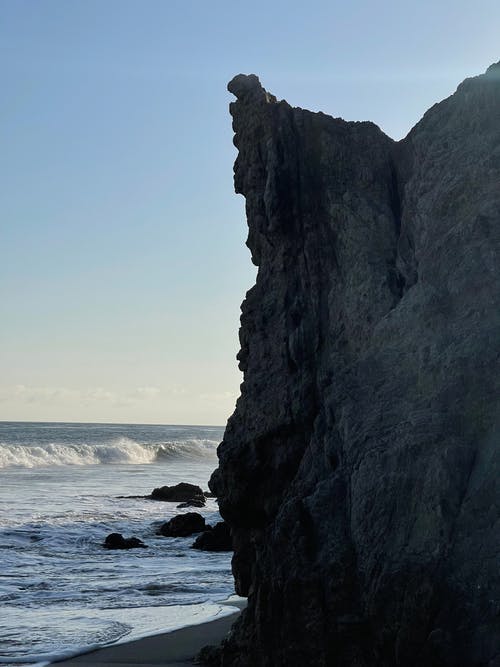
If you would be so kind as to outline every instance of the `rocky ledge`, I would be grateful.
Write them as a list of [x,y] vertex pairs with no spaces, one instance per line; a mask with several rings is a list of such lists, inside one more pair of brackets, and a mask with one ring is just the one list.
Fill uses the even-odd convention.
[[249,229],[248,244],[258,271],[256,283],[242,305],[239,363],[244,373],[242,392],[219,449],[220,465],[209,484],[231,529],[235,552],[233,564],[237,593],[249,596],[249,604],[222,650],[221,665],[234,667],[292,667],[302,665],[350,667],[498,667],[500,663],[499,474],[500,366],[500,67],[497,63],[483,75],[464,81],[453,96],[432,107],[403,141],[395,143],[371,122],[349,122],[289,106],[266,92],[255,75],[235,77],[228,88],[238,99],[231,104],[236,147],[235,188],[245,196]]

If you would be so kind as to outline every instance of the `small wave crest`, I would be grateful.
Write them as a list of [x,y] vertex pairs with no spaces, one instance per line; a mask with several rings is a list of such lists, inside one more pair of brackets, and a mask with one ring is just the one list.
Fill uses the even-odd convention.
[[181,442],[174,442],[157,445],[155,456],[156,461],[160,461],[180,456],[185,457],[196,458],[216,455],[216,451],[219,441],[211,440],[192,439]]
[[175,457],[204,458],[208,456],[215,456],[217,441],[196,439],[174,442],[141,444],[127,437],[123,437],[109,443],[89,444],[72,444],[52,443],[36,445],[28,445],[0,443],[0,468],[17,467],[29,468],[75,465],[123,464],[148,464],[164,461]]

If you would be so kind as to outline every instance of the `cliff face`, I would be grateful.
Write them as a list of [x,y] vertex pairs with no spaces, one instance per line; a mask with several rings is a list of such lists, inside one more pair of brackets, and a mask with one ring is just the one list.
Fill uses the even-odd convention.
[[500,551],[499,492],[500,384],[500,62],[481,76],[464,81],[453,96],[431,108],[405,140],[396,144],[371,123],[354,123],[294,108],[266,93],[255,76],[237,76],[228,87],[238,100],[231,105],[238,157],[235,166],[235,190],[245,196],[249,230],[248,245],[259,268],[256,282],[242,305],[240,366],[244,373],[242,392],[219,449],[220,464],[210,483],[232,528],[235,545],[233,568],[238,593],[249,596],[249,605],[223,649],[222,664],[236,667],[326,665],[342,667],[498,667],[500,663]]

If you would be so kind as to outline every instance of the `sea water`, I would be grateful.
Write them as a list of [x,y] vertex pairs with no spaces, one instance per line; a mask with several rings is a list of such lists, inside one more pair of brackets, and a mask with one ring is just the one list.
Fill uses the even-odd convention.
[[[178,510],[175,504],[121,496],[150,494],[154,487],[190,481],[206,489],[210,475],[217,465],[216,450],[224,429],[215,427],[0,422],[0,664],[34,663],[88,648],[201,622],[228,612],[217,603],[233,593],[229,554],[204,552],[190,549],[195,537],[167,538],[156,535],[159,525],[180,512],[199,511],[210,525],[220,520],[215,499],[208,499],[205,509]],[[106,536],[113,531],[142,539],[149,548],[110,552],[101,546]]]

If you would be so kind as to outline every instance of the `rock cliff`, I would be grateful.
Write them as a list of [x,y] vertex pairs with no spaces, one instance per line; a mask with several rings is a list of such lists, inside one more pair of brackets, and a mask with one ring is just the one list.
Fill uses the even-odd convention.
[[228,88],[238,98],[230,105],[236,144],[235,190],[245,196],[250,249],[259,273],[242,306],[239,362],[244,374],[241,394],[219,449],[219,466],[209,485],[219,498],[221,513],[232,529],[235,548],[233,567],[237,592],[249,596],[249,604],[222,650],[221,665],[234,667],[336,666],[341,667],[498,667],[500,663],[500,462],[500,62],[483,75],[464,81],[453,96],[432,107],[404,140],[396,144],[371,122],[350,122],[289,106],[266,92],[255,75],[234,77]]

